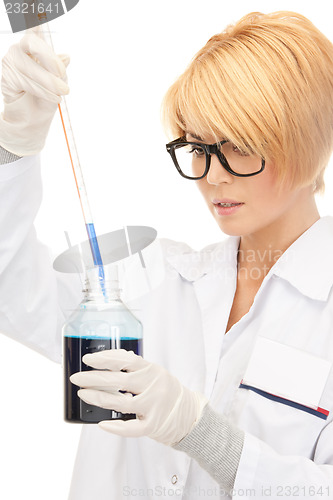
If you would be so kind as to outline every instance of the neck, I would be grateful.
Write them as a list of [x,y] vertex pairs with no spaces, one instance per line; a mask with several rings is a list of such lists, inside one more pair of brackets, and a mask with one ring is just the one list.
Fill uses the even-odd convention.
[[238,270],[239,278],[247,276],[249,278],[260,283],[278,259],[294,241],[295,241],[320,218],[313,194],[304,198],[304,203],[300,202],[296,203],[293,209],[288,211],[268,225],[251,234],[241,236],[238,257]]

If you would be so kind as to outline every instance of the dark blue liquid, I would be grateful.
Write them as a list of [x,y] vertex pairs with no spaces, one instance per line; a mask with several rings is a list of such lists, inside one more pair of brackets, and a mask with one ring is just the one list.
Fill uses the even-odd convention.
[[114,339],[96,338],[64,337],[64,388],[65,402],[64,400],[65,413],[64,417],[67,422],[88,423],[97,423],[103,420],[114,420],[116,419],[127,420],[135,418],[135,414],[124,414],[84,403],[77,395],[78,387],[74,385],[69,381],[69,377],[73,374],[79,371],[86,371],[94,369],[82,363],[82,355],[115,348],[120,348],[134,351],[135,354],[142,355],[142,339],[132,339],[128,338],[113,340]]

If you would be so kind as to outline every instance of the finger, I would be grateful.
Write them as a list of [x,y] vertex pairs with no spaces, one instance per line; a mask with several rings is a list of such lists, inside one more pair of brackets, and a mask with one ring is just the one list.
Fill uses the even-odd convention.
[[19,45],[22,51],[27,54],[38,60],[38,62],[42,67],[56,76],[63,78],[66,73],[66,67],[62,60],[55,53],[51,47],[41,38],[35,34],[31,33],[24,36],[21,40]]
[[84,401],[89,404],[103,408],[112,410],[123,413],[135,413],[135,398],[132,394],[126,393],[110,393],[103,391],[88,389],[80,389],[77,394]]
[[95,371],[88,371],[78,372],[70,376],[70,380],[72,383],[80,387],[87,388],[101,388],[101,390],[106,389],[116,391],[124,391],[131,392],[128,386],[127,381],[127,373],[123,372]]
[[70,376],[70,380],[73,384],[83,388],[91,388],[103,390],[118,391],[122,391],[129,392],[136,395],[139,395],[145,391],[151,384],[151,375],[149,375],[149,367],[142,370],[134,372],[122,372],[124,371],[117,372],[106,370],[96,370],[78,372]]
[[59,102],[60,96],[69,93],[69,87],[61,78],[57,77],[50,73],[33,60],[26,54],[14,46],[10,50],[9,55],[2,60],[3,70],[3,77],[2,82],[5,87],[8,87],[9,94],[12,88],[18,92],[25,91],[37,97],[45,99],[52,102]]
[[98,423],[99,427],[106,431],[122,436],[129,437],[139,437],[145,435],[145,428],[142,421],[139,419],[132,419],[134,420],[123,421],[119,420],[113,421],[102,421]]
[[113,349],[101,351],[97,353],[89,354],[84,355],[82,359],[85,364],[94,368],[101,369],[106,369],[114,371],[126,370],[127,371],[134,371],[138,370],[142,368],[148,364],[142,357],[137,355],[132,351],[127,351],[123,349]]
[[[29,29],[24,33],[29,34],[31,33],[34,34],[44,41],[46,44],[44,36],[44,32],[41,26],[39,25]],[[63,63],[66,67],[66,69],[70,62],[70,56],[67,54],[57,54],[57,57],[60,58]]]

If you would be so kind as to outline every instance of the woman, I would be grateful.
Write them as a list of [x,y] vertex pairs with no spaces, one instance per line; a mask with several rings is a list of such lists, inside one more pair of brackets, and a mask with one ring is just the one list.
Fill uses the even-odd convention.
[[[145,359],[122,350],[106,351],[83,358],[88,365],[103,370],[76,374],[70,379],[81,388],[79,396],[91,404],[137,414],[137,420],[110,422],[84,427],[69,499],[115,499],[128,497],[223,498],[273,498],[295,496],[329,498],[333,490],[333,340],[332,333],[333,313],[331,249],[333,245],[333,218],[320,218],[313,194],[324,189],[323,176],[333,146],[333,46],[306,18],[293,13],[282,12],[269,15],[250,14],[209,41],[165,96],[164,117],[175,139],[166,146],[180,175],[195,180],[219,227],[231,238],[196,253],[179,243],[159,241],[149,268],[163,270],[163,280],[154,290],[131,302],[139,310],[145,329]],[[63,83],[65,66],[33,35],[5,59],[4,79],[5,109],[0,128],[0,145],[12,155],[29,156],[41,150],[55,106],[59,95],[67,91]],[[10,257],[3,272],[2,287],[10,286],[9,271],[22,262],[41,277],[39,283],[24,280],[20,298],[3,300],[3,330],[52,356],[53,345],[58,346],[55,319],[64,320],[57,310],[58,296],[54,277],[30,230],[35,210],[31,208],[14,223],[22,226],[13,237]],[[35,207],[36,193],[27,192],[27,182],[35,182],[36,158],[18,159],[21,179],[8,180],[9,202],[24,194],[25,206]],[[34,136],[29,134],[19,112],[32,106],[35,123]],[[29,67],[29,83],[22,73],[21,56],[29,64],[27,53],[37,55],[42,67]],[[22,308],[27,296],[34,299]]]

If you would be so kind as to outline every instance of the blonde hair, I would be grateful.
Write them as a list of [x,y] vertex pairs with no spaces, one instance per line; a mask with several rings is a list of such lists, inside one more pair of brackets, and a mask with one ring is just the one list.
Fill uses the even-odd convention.
[[189,128],[198,136],[211,135],[217,142],[225,138],[247,153],[259,155],[273,162],[281,186],[299,187],[314,184],[315,192],[324,191],[323,175],[333,148],[333,45],[306,17],[293,12],[283,11],[270,14],[250,13],[234,25],[230,25],[223,32],[212,37],[195,56],[186,70],[168,90],[162,105],[162,118],[167,130],[174,138],[185,135]]

